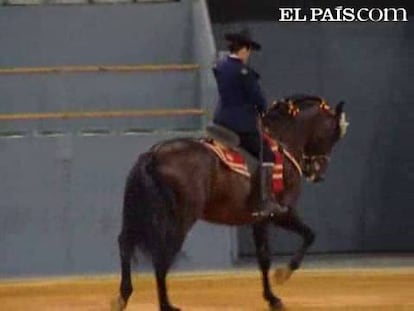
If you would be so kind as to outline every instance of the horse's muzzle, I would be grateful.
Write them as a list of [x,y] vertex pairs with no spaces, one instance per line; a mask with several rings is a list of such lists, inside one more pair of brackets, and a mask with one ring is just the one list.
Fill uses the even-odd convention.
[[324,176],[320,175],[318,175],[312,174],[312,175],[306,178],[309,181],[315,183],[319,183],[324,181],[325,180]]
[[326,179],[322,176],[315,176],[313,180],[314,183],[319,183],[324,181]]

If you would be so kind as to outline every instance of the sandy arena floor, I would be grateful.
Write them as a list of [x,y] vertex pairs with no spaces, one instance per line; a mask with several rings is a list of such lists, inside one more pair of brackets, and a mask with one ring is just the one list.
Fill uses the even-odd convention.
[[[275,291],[283,300],[287,310],[414,310],[414,269],[410,268],[404,269],[393,269],[308,270],[297,272],[284,286],[274,286]],[[0,311],[26,311],[30,310],[43,311],[86,310],[90,311],[101,310],[109,310],[109,301],[117,295],[118,277],[100,277],[84,278],[65,278],[55,279],[0,281]],[[261,288],[258,271],[242,271],[229,273],[175,274],[171,276],[169,285],[172,301],[184,310],[197,311],[224,310],[228,311],[243,310],[269,310],[261,297]],[[126,310],[140,310],[157,311],[155,285],[152,276],[147,274],[134,277],[135,291]]]

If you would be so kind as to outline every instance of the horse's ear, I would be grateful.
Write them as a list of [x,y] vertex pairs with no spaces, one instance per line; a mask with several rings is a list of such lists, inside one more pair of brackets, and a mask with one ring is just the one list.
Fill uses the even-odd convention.
[[335,109],[336,117],[338,121],[338,122],[340,133],[339,137],[341,138],[344,137],[347,132],[347,129],[350,123],[348,121],[345,113],[343,108],[344,108],[345,103],[342,101],[340,102],[339,102]]
[[335,109],[335,112],[337,116],[340,116],[342,114],[345,103],[344,101],[340,101],[337,105]]

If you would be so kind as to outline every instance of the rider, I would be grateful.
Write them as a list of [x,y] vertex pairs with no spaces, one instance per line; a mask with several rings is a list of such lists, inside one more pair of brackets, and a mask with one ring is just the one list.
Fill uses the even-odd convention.
[[267,104],[258,83],[260,75],[247,65],[252,50],[260,51],[261,45],[252,40],[247,30],[236,33],[229,33],[225,35],[225,39],[229,42],[228,47],[230,54],[224,59],[218,62],[213,69],[217,84],[219,93],[219,100],[214,115],[213,122],[229,129],[238,134],[240,138],[240,146],[255,157],[260,160],[260,144],[263,144],[262,154],[263,158],[260,175],[261,177],[260,183],[264,189],[261,189],[261,196],[262,204],[259,212],[254,214],[264,217],[283,214],[284,210],[273,198],[272,176],[275,159],[272,151],[268,144],[262,141],[261,133],[258,128],[258,119],[267,110]]

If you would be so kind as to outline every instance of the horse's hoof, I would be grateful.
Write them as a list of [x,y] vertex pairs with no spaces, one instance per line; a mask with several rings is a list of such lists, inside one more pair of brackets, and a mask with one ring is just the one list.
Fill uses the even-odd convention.
[[110,304],[111,308],[110,310],[113,311],[121,311],[125,310],[126,306],[126,304],[123,298],[122,297],[118,297],[114,299],[113,299]]
[[272,305],[269,305],[269,310],[274,311],[278,311],[285,310],[284,306],[282,302]]
[[289,267],[285,267],[283,268],[277,268],[274,274],[274,277],[276,284],[282,285],[283,284],[290,278],[293,272],[293,270]]
[[269,306],[270,310],[275,311],[279,310],[283,310],[284,308],[284,306],[282,302],[279,298],[275,297],[269,301]]
[[182,310],[173,306],[169,305],[169,306],[162,307],[161,310],[162,311],[180,311]]

